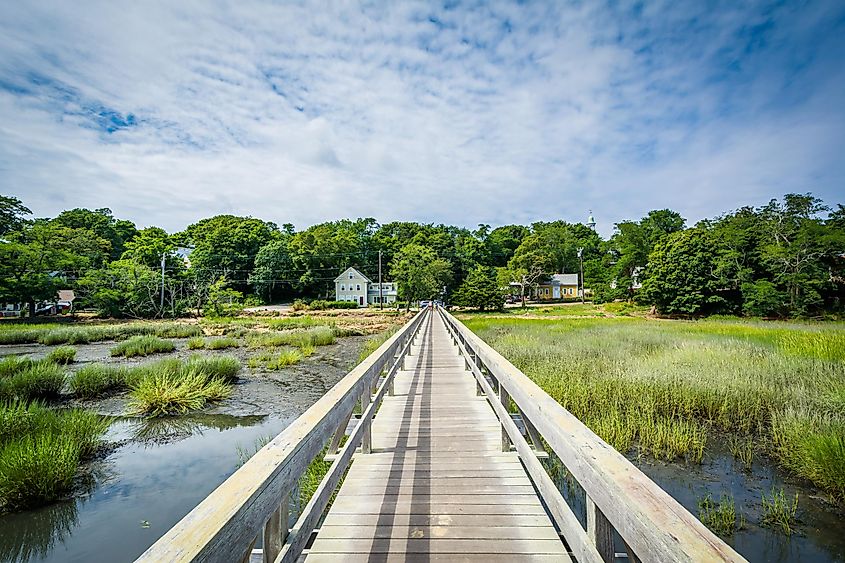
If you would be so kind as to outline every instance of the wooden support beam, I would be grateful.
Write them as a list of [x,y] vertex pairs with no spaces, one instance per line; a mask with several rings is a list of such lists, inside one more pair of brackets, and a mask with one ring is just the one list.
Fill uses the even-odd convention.
[[587,533],[588,537],[593,544],[605,563],[613,563],[615,556],[615,551],[613,543],[613,527],[602,512],[595,504],[588,495],[586,499],[587,521]]

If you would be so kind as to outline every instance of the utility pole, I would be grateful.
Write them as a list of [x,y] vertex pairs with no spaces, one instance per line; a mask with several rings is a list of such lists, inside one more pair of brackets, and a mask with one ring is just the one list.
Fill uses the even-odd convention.
[[583,279],[583,247],[579,247],[577,252],[579,258],[580,266],[579,285],[580,287],[581,301],[583,305],[585,302],[584,288]]
[[380,249],[378,254],[379,258],[378,272],[379,288],[379,301],[380,309],[383,309],[383,300],[382,277],[382,252]]
[[164,304],[165,282],[165,263],[166,255],[164,252],[161,257],[161,286],[160,303],[160,307],[162,318],[164,315]]

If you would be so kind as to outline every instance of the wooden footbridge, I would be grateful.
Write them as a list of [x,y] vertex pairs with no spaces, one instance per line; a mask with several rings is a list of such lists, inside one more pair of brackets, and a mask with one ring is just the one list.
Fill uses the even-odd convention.
[[[444,310],[428,308],[419,313],[292,424],[268,444],[153,545],[138,561],[292,562],[297,561],[520,561],[524,560],[602,562],[627,559],[631,561],[745,561],[619,453],[606,444],[505,359]],[[333,461],[331,467],[307,505],[293,511],[300,477],[318,455]],[[567,500],[545,469],[552,457],[560,461],[574,484]]]

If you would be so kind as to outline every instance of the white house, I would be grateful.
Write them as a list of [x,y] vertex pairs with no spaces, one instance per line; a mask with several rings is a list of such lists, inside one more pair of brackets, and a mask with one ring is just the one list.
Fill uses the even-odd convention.
[[375,283],[355,268],[349,267],[335,279],[336,301],[352,301],[362,307],[368,305],[378,305],[380,297],[386,305],[397,301],[397,291],[396,284],[391,282],[382,283],[380,292],[378,283]]

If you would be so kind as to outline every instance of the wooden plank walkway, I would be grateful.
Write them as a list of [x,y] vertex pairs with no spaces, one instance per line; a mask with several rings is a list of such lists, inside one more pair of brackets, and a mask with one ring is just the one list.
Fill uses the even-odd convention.
[[476,396],[476,382],[452,342],[439,314],[430,314],[407,360],[405,369],[396,374],[395,395],[386,397],[373,422],[371,454],[357,454],[340,490],[306,558],[308,562],[335,561],[402,561],[406,560],[493,561],[533,560],[568,561],[569,557],[522,466],[516,453],[502,453],[501,425],[485,398]]

